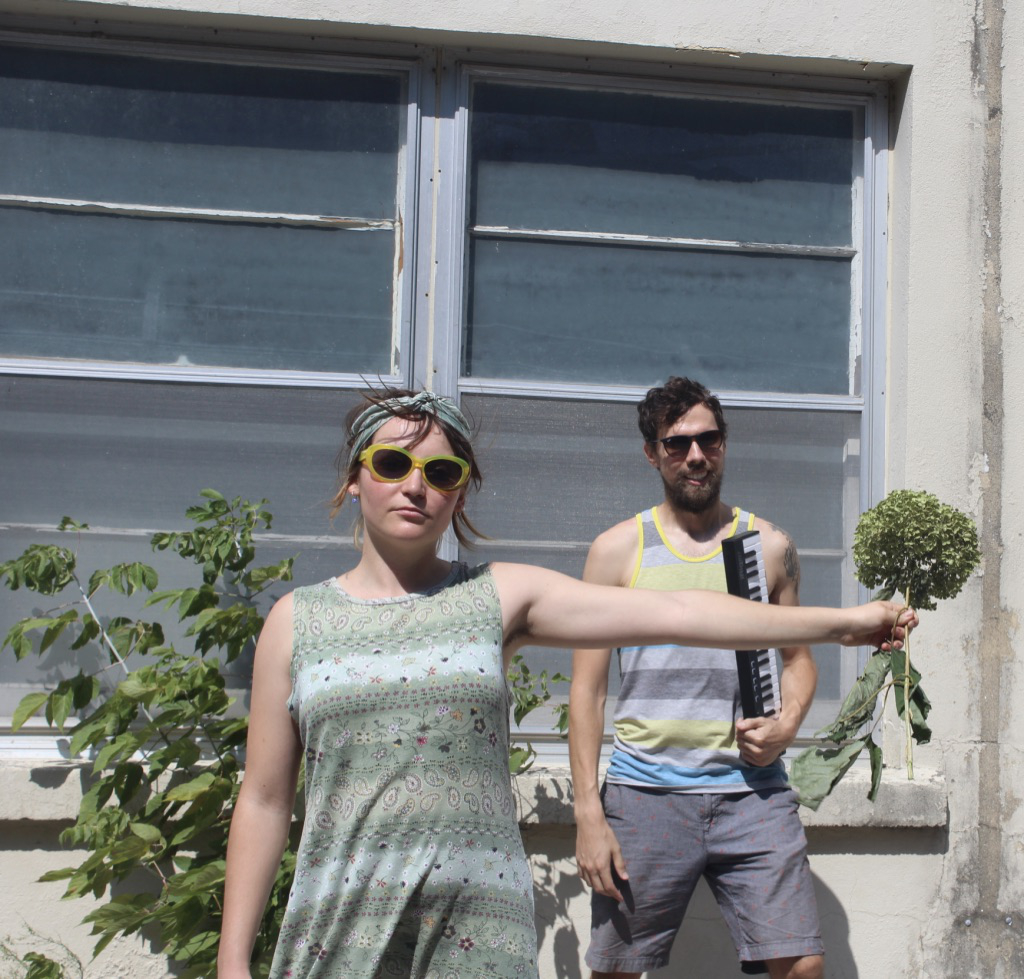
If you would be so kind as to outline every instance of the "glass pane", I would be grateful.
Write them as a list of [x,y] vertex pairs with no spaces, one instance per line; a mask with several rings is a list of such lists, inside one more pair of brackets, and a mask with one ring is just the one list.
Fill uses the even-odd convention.
[[395,238],[393,232],[355,232],[176,220],[171,221],[0,208],[0,353],[6,356],[35,356],[146,363],[387,374],[392,372],[392,298]]
[[[842,550],[852,541],[853,526],[859,511],[859,413],[753,409],[732,407],[725,410],[729,428],[726,454],[727,464],[724,498],[729,502],[736,502],[788,531],[800,548]],[[839,594],[828,604],[839,604]]]
[[[260,564],[296,554],[295,584],[313,583],[353,567],[357,555],[351,544],[351,510],[330,521],[327,507],[338,483],[334,460],[343,440],[343,417],[358,399],[350,392],[335,390],[169,384],[7,376],[0,379],[0,459],[0,499],[4,499],[0,562],[16,556],[31,543],[56,543],[75,549],[86,578],[94,569],[130,559],[155,565],[165,588],[197,583],[190,566],[178,559],[153,554],[148,543],[153,530],[188,529],[185,508],[200,501],[199,490],[209,486],[227,495],[269,500],[273,537],[259,545]],[[0,658],[0,715],[6,715],[34,682],[73,674],[87,654],[70,652],[64,643],[41,660],[33,656],[18,664],[8,652]],[[55,606],[59,600],[0,588],[0,618],[5,630],[17,619]],[[64,514],[87,523],[97,532],[80,536],[52,531]],[[121,614],[123,608],[104,593],[101,615]],[[167,625],[174,615],[149,612]]]
[[273,532],[291,536],[319,536],[334,533],[348,540],[348,516],[340,515],[332,532],[326,510],[337,481],[334,459],[343,441],[342,418],[356,400],[352,393],[334,390],[174,384],[6,376],[0,379],[0,398],[5,407],[0,416],[0,493],[5,522],[53,528],[65,513],[94,527],[147,529],[177,526],[202,487],[213,487],[228,496],[267,497],[275,516]]
[[[507,560],[538,564],[579,577],[592,539],[604,530],[663,499],[660,477],[644,459],[634,404],[569,401],[466,395],[461,402],[478,427],[479,457],[485,480],[482,493],[467,500],[467,514],[482,531],[494,538],[463,554],[465,560]],[[846,605],[856,602],[858,590],[848,555],[859,500],[859,413],[730,408],[725,411],[729,426],[723,499],[765,518],[789,532],[800,550],[803,575],[802,600],[805,604]],[[815,650],[820,668],[819,701],[828,701],[820,716],[824,719],[855,674],[856,653],[831,646]],[[530,650],[530,667],[566,670],[566,660],[561,650]]]
[[349,73],[149,59],[11,47],[0,49],[0,193],[126,203],[349,216],[394,217],[403,119],[403,79],[395,74]]
[[[857,586],[852,576],[852,566],[845,557],[835,558],[822,558],[804,555],[801,559],[801,602],[805,605],[849,605],[858,603]],[[846,692],[843,682],[845,668],[848,673],[855,666],[853,654],[845,655],[840,645],[820,645],[812,648],[818,668],[818,684],[814,703],[805,721],[805,729],[816,730],[835,719],[835,704]],[[850,574],[844,578],[848,566]]]
[[851,268],[846,260],[781,256],[730,254],[569,243],[477,240],[470,251],[470,287],[463,371],[467,376],[614,384],[644,384],[670,373],[695,375],[712,389],[851,394]]
[[581,91],[480,82],[474,86],[471,131],[472,175],[472,224],[524,228],[565,229],[739,241],[827,245],[851,244],[856,110],[608,91]]
[[[499,541],[522,541],[537,546],[555,542],[580,547],[583,557],[596,534],[663,499],[660,477],[644,458],[634,404],[465,395],[461,402],[479,427],[478,454],[485,480],[483,491],[467,500],[467,513],[480,530]],[[842,551],[850,540],[857,515],[859,484],[859,413],[756,409],[733,407],[725,409],[729,427],[723,499],[765,517],[789,532],[800,549]],[[660,383],[665,378],[652,376],[650,383]]]

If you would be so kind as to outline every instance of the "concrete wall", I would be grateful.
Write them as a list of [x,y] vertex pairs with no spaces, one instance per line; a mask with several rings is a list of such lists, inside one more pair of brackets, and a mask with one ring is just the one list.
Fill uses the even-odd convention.
[[[863,0],[859,2],[780,0],[725,5],[717,0],[657,0],[627,5],[601,0],[491,4],[426,0],[127,0],[87,3],[70,0],[0,0],[0,26],[45,26],[86,30],[119,28],[151,36],[183,27],[224,41],[236,29],[288,35],[296,46],[324,36],[467,44],[501,49],[891,79],[894,94],[891,157],[886,486],[927,489],[976,517],[983,534],[984,567],[958,599],[926,617],[913,645],[933,704],[934,743],[918,752],[914,785],[898,770],[887,772],[888,813],[867,812],[858,792],[825,805],[808,832],[824,918],[829,976],[1008,979],[1024,976],[1024,715],[1021,711],[1024,655],[1018,620],[1024,601],[1024,440],[1011,433],[1024,431],[1024,338],[1024,90],[1022,13],[995,0]],[[66,862],[53,843],[61,811],[46,793],[62,791],[44,766],[0,766],[7,792],[0,792],[0,915],[10,933],[24,920],[46,935],[59,934],[86,958],[90,943],[83,930],[66,930],[85,910],[81,903],[58,905],[60,886],[29,883],[45,868]],[[543,977],[579,977],[586,938],[586,898],[574,875],[572,827],[567,824],[564,777],[550,776],[526,789],[527,842],[536,871]],[[718,915],[702,893],[664,976],[738,976]],[[87,969],[88,976],[163,976],[162,963],[144,959],[145,943],[123,943]],[[904,806],[922,804],[929,815],[918,820],[903,815]]]

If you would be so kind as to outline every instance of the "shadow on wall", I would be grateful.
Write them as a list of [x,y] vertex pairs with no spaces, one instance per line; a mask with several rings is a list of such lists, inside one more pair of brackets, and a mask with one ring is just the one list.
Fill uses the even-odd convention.
[[535,908],[540,974],[545,979],[554,975],[559,979],[582,979],[590,973],[584,967],[583,958],[589,939],[589,894],[576,873],[575,854],[575,828],[570,826],[547,827],[522,827],[524,843],[531,865],[534,884]]
[[[523,827],[524,841],[533,871],[540,973],[542,979],[589,979],[590,973],[582,960],[589,944],[589,891],[580,881],[575,869],[575,831],[573,827]],[[684,924],[674,943],[668,967],[646,975],[660,979],[744,979],[729,932],[708,886],[701,880],[693,896]],[[814,881],[826,953],[826,979],[860,979],[849,940],[850,929],[848,915],[834,892],[815,875]]]
[[[709,887],[701,880],[694,894],[683,926],[674,943],[669,966],[650,975],[665,979],[743,979],[734,944]],[[837,896],[815,874],[814,883],[826,954],[826,979],[858,979],[859,975],[849,940],[849,923],[847,915]]]

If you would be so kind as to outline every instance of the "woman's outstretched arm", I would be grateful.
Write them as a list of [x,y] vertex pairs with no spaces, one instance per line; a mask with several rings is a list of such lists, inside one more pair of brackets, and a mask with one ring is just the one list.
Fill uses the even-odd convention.
[[291,692],[290,665],[292,645],[292,603],[290,594],[278,602],[269,614],[257,644],[254,663],[251,707],[244,777],[231,822],[227,854],[224,913],[218,959],[218,979],[250,979],[250,958],[262,915],[287,842],[293,811],[301,751],[297,732],[285,705]]
[[692,590],[665,592],[585,583],[553,571],[527,565],[495,564],[492,569],[500,592],[508,654],[524,644],[605,648],[614,646],[669,643],[730,649],[747,649],[832,643],[883,646],[893,638],[899,643],[918,620],[915,612],[892,602],[879,601],[844,609],[771,605],[714,592]]

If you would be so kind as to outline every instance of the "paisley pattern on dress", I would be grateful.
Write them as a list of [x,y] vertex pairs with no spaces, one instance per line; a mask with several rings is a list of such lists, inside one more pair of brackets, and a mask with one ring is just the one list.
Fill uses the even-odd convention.
[[272,979],[347,979],[391,977],[426,979],[515,979],[537,977],[532,881],[517,823],[508,767],[509,695],[503,668],[501,612],[495,583],[486,565],[471,569],[456,563],[446,581],[427,593],[363,601],[347,595],[334,580],[295,590],[291,697],[288,704],[305,748],[305,818],[296,872],[271,972]]

